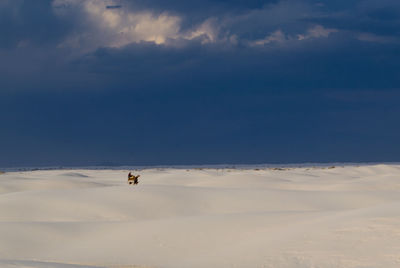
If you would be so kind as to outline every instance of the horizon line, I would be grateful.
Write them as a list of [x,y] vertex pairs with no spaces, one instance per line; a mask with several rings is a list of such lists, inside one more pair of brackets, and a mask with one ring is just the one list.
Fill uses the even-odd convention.
[[400,165],[400,162],[396,161],[387,161],[381,162],[373,161],[369,162],[363,161],[365,162],[315,162],[281,163],[246,164],[187,164],[189,165],[182,164],[160,165],[87,165],[60,165],[38,166],[28,166],[0,167],[0,170],[5,172],[22,171],[52,170],[73,170],[77,169],[90,170],[133,170],[156,169],[196,169],[200,168],[205,169],[235,169],[276,168],[297,168],[318,167],[341,166],[355,166],[390,165]]

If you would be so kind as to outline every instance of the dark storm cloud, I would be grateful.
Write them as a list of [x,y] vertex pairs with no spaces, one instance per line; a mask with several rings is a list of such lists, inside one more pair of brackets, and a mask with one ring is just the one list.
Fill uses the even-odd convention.
[[398,74],[400,65],[398,58],[400,51],[397,45],[383,45],[378,47],[373,44],[356,40],[349,42],[340,41],[341,38],[333,37],[317,41],[311,40],[293,44],[286,47],[244,49],[236,47],[222,48],[212,45],[206,46],[195,43],[182,48],[164,47],[146,44],[131,45],[121,49],[110,49],[104,48],[73,63],[76,67],[96,75],[109,77],[113,83],[124,85],[129,88],[144,88],[148,85],[162,85],[166,82],[177,84],[167,90],[181,89],[178,85],[184,83],[188,85],[181,90],[188,90],[197,86],[201,88],[229,88],[236,90],[232,86],[243,80],[237,90],[246,84],[256,88],[271,89],[303,88],[308,90],[323,88],[395,88],[400,82]]
[[391,0],[386,0],[384,1],[346,1],[345,3],[329,1],[332,3],[324,3],[321,7],[322,13],[311,16],[306,20],[317,23],[321,23],[327,26],[336,28],[341,30],[345,30],[353,32],[366,32],[373,33],[377,35],[388,36],[399,36],[400,18],[400,2]]
[[18,46],[35,45],[45,45],[48,43],[56,44],[54,43],[61,40],[72,27],[72,21],[60,21],[54,14],[51,5],[51,0],[32,1],[26,0],[3,0],[0,4],[0,48],[10,48]]
[[[157,45],[145,31],[122,37],[118,33],[126,24],[105,28],[103,12],[91,13],[80,5],[68,7],[53,6],[51,1],[41,1],[35,5],[30,1],[6,1],[0,3],[0,60],[0,166],[21,165],[86,165],[110,162],[118,164],[171,164],[351,161],[399,161],[400,149],[397,141],[400,131],[396,120],[400,111],[397,104],[400,100],[399,4],[395,1],[209,1],[202,2],[190,1],[125,1],[122,15],[152,14],[143,18],[143,25],[169,25],[170,29],[155,33],[165,38]],[[214,40],[201,35],[192,38],[190,34],[197,31],[216,32]],[[165,21],[157,22],[160,14],[165,14]]]
[[205,12],[213,12],[217,11],[222,12],[229,10],[237,10],[235,11],[250,9],[254,9],[261,8],[266,5],[279,2],[279,0],[214,0],[196,1],[174,0],[168,2],[160,0],[151,0],[147,1],[141,0],[126,0],[124,1],[120,1],[120,3],[137,8],[152,8],[158,10],[170,10],[180,12],[188,12],[191,14],[198,12],[204,13]]

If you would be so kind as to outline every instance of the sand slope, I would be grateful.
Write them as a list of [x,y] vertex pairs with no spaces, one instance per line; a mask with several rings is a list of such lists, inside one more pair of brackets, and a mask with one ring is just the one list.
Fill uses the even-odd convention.
[[323,168],[294,168],[286,170],[221,170],[152,169],[141,171],[140,185],[130,187],[126,182],[127,170],[61,170],[6,173],[0,176],[0,267],[220,267],[400,267],[400,165],[376,165],[374,166]]

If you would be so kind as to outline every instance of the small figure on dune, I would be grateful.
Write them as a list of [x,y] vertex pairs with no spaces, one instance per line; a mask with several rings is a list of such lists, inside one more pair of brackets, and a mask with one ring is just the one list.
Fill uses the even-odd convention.
[[131,172],[129,172],[128,177],[128,183],[130,184],[134,183],[132,184],[138,184],[139,180],[138,182],[138,178],[141,176],[139,175],[136,176],[131,174]]

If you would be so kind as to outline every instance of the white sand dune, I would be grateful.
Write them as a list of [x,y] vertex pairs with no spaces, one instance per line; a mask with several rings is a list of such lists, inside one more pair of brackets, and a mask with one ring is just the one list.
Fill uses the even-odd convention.
[[264,169],[260,170],[208,169],[150,169],[141,171],[140,185],[132,186],[126,183],[127,170],[59,170],[20,172],[11,172],[0,175],[0,267],[55,267],[59,268],[106,267],[268,267],[281,268],[304,267],[383,268],[400,267],[400,165],[375,165],[371,166],[351,166],[331,168],[293,168],[285,170]]

